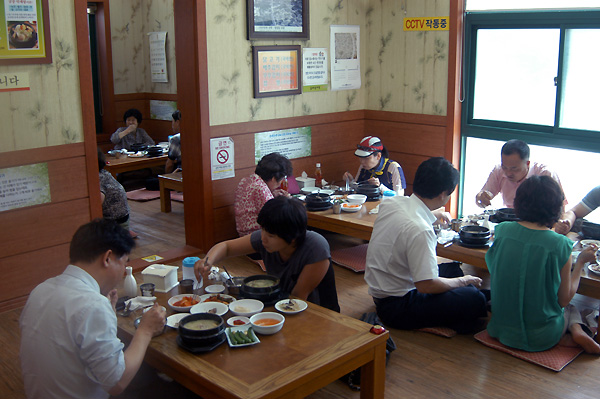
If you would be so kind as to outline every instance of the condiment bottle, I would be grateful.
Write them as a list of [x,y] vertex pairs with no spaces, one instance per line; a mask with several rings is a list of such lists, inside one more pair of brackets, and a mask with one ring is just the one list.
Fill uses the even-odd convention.
[[282,179],[281,183],[280,188],[286,191],[288,191],[288,183],[287,176],[286,176]]
[[322,179],[321,164],[319,163],[316,164],[315,177],[315,186],[317,187],[321,187],[322,185]]
[[197,281],[194,271],[194,266],[196,262],[201,259],[198,257],[186,257],[182,262],[182,273],[183,279],[190,279],[194,281],[194,285]]
[[127,265],[126,270],[126,274],[123,285],[124,289],[125,295],[133,298],[137,296],[137,283],[132,273],[132,267]]

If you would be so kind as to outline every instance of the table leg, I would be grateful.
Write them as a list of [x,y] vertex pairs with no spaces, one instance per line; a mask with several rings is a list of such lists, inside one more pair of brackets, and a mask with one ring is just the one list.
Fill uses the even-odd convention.
[[166,187],[165,183],[164,183],[163,179],[159,179],[160,200],[161,204],[161,212],[163,212],[167,213],[171,212],[171,204],[170,189]]
[[383,341],[383,343],[374,348],[374,356],[373,360],[365,364],[361,370],[361,384],[360,399],[383,399],[385,391],[385,375],[386,345],[386,341]]

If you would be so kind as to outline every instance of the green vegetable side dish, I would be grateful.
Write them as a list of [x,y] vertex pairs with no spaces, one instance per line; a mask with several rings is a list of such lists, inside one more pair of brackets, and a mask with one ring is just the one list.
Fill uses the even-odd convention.
[[255,343],[258,341],[250,327],[244,331],[239,330],[234,332],[230,327],[227,331],[228,336],[230,340],[231,344],[235,346]]

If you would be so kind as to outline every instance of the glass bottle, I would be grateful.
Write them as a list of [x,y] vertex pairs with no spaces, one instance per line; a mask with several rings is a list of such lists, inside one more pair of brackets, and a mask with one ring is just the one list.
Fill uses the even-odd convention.
[[137,296],[137,283],[132,273],[132,267],[127,265],[126,270],[126,274],[123,285],[124,289],[125,295],[133,298]]
[[288,191],[288,183],[287,176],[286,176],[282,179],[280,187],[283,190]]
[[317,187],[321,187],[322,185],[322,178],[321,165],[320,163],[316,163],[315,178],[315,186]]

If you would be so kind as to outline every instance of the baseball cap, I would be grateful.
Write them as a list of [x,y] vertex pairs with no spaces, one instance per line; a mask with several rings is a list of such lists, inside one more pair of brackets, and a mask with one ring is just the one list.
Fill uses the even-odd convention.
[[375,152],[383,150],[383,145],[381,141],[378,137],[372,136],[365,136],[357,146],[357,150],[355,151],[355,155],[361,157],[365,157],[369,156]]

